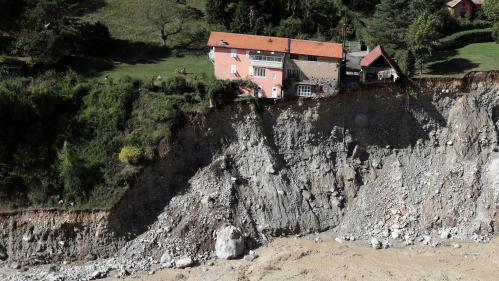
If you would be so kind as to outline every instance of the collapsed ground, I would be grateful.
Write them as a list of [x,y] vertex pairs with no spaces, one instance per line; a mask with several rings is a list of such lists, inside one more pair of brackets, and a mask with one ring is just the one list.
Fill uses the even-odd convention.
[[[283,234],[302,233],[331,230],[338,236],[359,239],[376,238],[387,243],[424,243],[434,245],[447,238],[486,242],[497,229],[499,155],[497,151],[499,118],[498,75],[493,73],[472,75],[465,80],[420,80],[407,87],[388,86],[344,94],[334,98],[315,100],[300,100],[275,105],[235,106],[215,111],[206,118],[197,119],[180,131],[174,144],[166,149],[163,157],[144,169],[122,201],[109,212],[77,215],[59,219],[48,212],[28,212],[12,216],[3,216],[1,220],[0,242],[9,258],[7,265],[14,261],[20,265],[99,258],[86,266],[64,268],[52,274],[69,280],[89,277],[96,269],[104,272],[141,273],[157,266],[164,252],[178,259],[187,255],[197,262],[213,257],[215,232],[226,222],[243,230],[248,249]],[[16,276],[11,280],[30,280],[36,276],[46,276],[35,270]]]

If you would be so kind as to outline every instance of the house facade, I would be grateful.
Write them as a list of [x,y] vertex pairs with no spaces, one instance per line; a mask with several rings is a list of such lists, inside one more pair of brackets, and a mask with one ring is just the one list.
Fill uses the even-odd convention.
[[[471,0],[446,0],[446,5],[451,15],[455,17],[463,17],[467,14],[469,14],[473,12],[475,8],[475,3]],[[478,1],[476,2],[480,2],[482,1]]]
[[251,80],[260,87],[257,93],[249,93],[266,98],[279,99],[287,95],[292,95],[308,97],[338,93],[341,62],[343,55],[343,49],[341,44],[275,37],[240,34],[221,32],[212,32],[207,45],[211,48],[209,56],[214,65],[216,78],[226,80]]
[[376,46],[373,50],[369,52],[366,56],[361,59],[360,64],[361,69],[360,72],[360,82],[364,84],[369,84],[389,82],[395,82],[399,78],[400,72],[399,68],[397,64],[384,50],[381,46]]

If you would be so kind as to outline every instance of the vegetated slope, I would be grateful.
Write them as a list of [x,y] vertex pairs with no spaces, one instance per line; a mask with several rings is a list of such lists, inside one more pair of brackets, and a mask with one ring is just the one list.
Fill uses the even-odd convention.
[[[241,228],[245,234],[250,247],[266,241],[271,237],[287,233],[305,233],[333,229],[340,235],[360,239],[374,237],[409,243],[432,242],[442,235],[458,239],[484,241],[497,230],[499,154],[497,150],[499,119],[499,78],[496,73],[469,76],[464,82],[456,80],[419,80],[409,91],[393,85],[345,94],[329,99],[293,101],[274,105],[265,105],[259,110],[251,106],[238,106],[213,112],[207,119],[194,120],[178,134],[175,144],[164,149],[163,158],[145,169],[125,197],[110,213],[99,234],[107,240],[107,245],[139,236],[125,244],[113,259],[101,260],[80,269],[66,268],[57,273],[71,279],[84,278],[96,266],[107,269],[126,268],[128,272],[147,270],[166,252],[177,257],[190,254],[195,260],[204,260],[212,255],[215,232],[222,224],[229,223]],[[29,263],[34,250],[29,243],[51,242],[43,239],[51,230],[35,224],[14,225],[2,224],[0,240],[11,259]],[[72,235],[70,227],[65,237],[55,237],[68,242],[62,249],[66,258],[78,259],[89,252],[104,257],[110,252],[95,252],[99,247],[83,249],[74,246],[85,236]],[[15,242],[26,232],[32,234],[29,242]],[[55,251],[50,257],[58,258]],[[27,273],[24,278],[33,277]]]

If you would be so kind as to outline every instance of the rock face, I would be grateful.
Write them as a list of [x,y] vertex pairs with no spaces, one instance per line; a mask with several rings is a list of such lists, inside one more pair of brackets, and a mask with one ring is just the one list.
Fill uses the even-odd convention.
[[[174,260],[189,255],[194,263],[210,258],[216,247],[217,231],[228,223],[240,230],[247,246],[252,247],[282,234],[309,233],[335,228],[337,237],[351,237],[368,241],[374,236],[386,246],[389,238],[409,243],[424,243],[436,246],[442,230],[448,230],[452,239],[468,239],[483,241],[499,229],[499,154],[498,150],[499,114],[499,77],[496,73],[483,77],[471,76],[465,80],[420,80],[404,89],[394,85],[343,94],[339,97],[315,100],[299,100],[263,106],[237,105],[212,112],[207,118],[194,119],[176,134],[176,141],[162,158],[144,169],[120,203],[97,223],[80,219],[65,219],[76,223],[65,224],[58,213],[52,217],[32,215],[0,216],[0,244],[5,246],[9,259],[25,264],[38,255],[47,260],[83,257],[91,253],[100,258],[116,253],[105,265],[114,268],[125,267],[130,274],[151,267],[167,251]],[[88,275],[67,274],[76,278],[89,275],[94,269],[89,266]],[[39,240],[46,247],[38,251]]]
[[225,259],[232,259],[236,258],[240,256],[244,253],[244,239],[240,230],[235,227],[230,225],[226,225],[221,228],[217,233],[217,237],[215,247],[216,254],[218,258]]
[[7,259],[8,258],[7,251],[1,244],[0,247],[0,261],[3,261]]

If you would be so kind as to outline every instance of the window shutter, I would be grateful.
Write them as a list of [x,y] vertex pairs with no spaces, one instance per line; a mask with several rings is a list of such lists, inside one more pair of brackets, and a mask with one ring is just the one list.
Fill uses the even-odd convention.
[[249,70],[248,73],[251,77],[252,76],[254,75],[254,71],[253,66],[249,66]]

